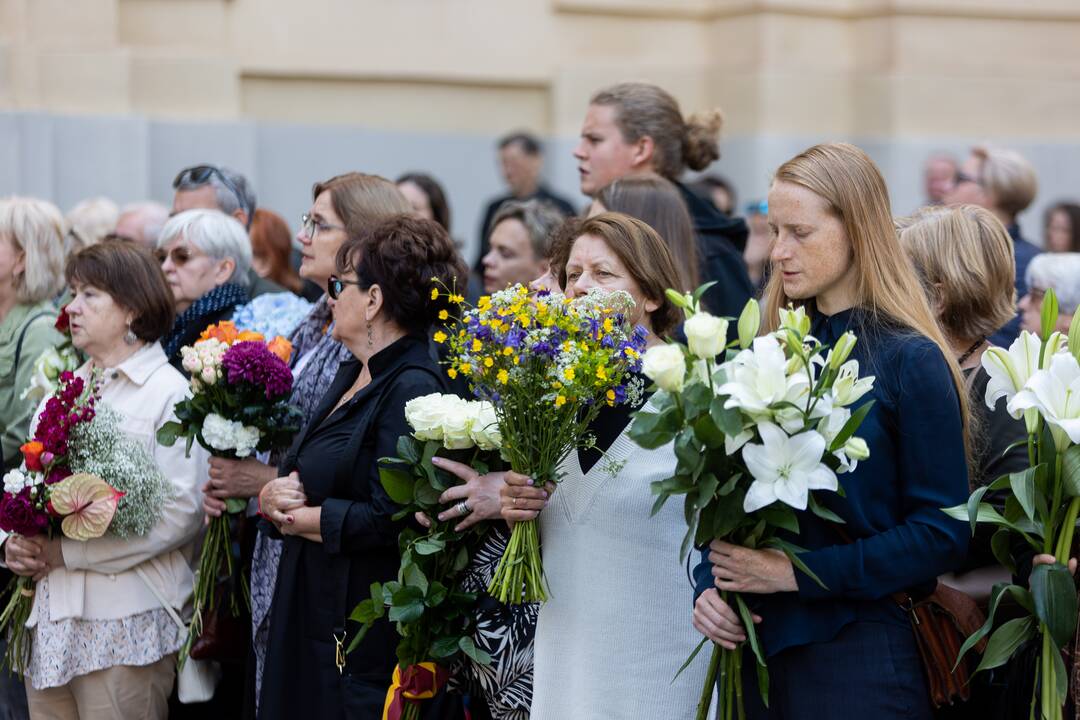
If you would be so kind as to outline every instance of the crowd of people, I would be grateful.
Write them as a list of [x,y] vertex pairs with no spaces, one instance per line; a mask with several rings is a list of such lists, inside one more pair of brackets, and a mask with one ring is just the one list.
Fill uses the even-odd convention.
[[[441,461],[463,483],[444,492],[442,520],[491,524],[483,546],[470,560],[464,590],[478,593],[474,639],[490,663],[464,658],[422,716],[429,719],[692,718],[708,663],[704,652],[671,680],[703,636],[729,649],[746,639],[744,620],[756,622],[771,669],[770,706],[745,693],[747,717],[756,719],[1018,717],[1008,676],[999,670],[975,686],[968,704],[934,711],[911,628],[893,593],[926,594],[939,579],[984,602],[995,580],[1009,579],[990,551],[991,539],[939,511],[965,502],[971,489],[1026,465],[1024,422],[983,404],[988,379],[980,360],[990,346],[1008,346],[1021,330],[1039,331],[1044,294],[1054,288],[1063,333],[1080,303],[1080,203],[1058,202],[1046,211],[1041,247],[1021,235],[1017,219],[1038,193],[1034,168],[1015,150],[976,146],[964,161],[936,154],[925,165],[927,206],[895,218],[885,180],[865,152],[842,142],[813,146],[776,168],[767,197],[739,205],[734,185],[715,174],[687,181],[719,158],[720,112],[686,115],[662,87],[624,82],[595,92],[586,108],[575,156],[587,205],[577,207],[542,183],[543,145],[529,133],[508,134],[496,147],[508,191],[484,209],[476,258],[464,258],[450,235],[449,195],[428,173],[408,172],[393,180],[357,171],[314,181],[309,206],[294,237],[286,220],[258,204],[249,180],[229,168],[207,164],[184,168],[175,176],[172,208],[147,201],[122,208],[102,197],[81,202],[66,215],[43,198],[0,198],[0,453],[5,471],[18,467],[40,405],[28,395],[39,356],[64,342],[55,320],[64,307],[84,377],[101,372],[100,401],[122,413],[124,433],[145,446],[173,489],[161,518],[146,537],[88,539],[3,537],[3,574],[36,578],[31,655],[22,679],[7,673],[0,684],[0,718],[380,718],[396,661],[394,624],[379,620],[356,649],[341,656],[358,627],[348,616],[375,583],[397,576],[401,528],[428,518],[394,519],[399,509],[379,483],[379,459],[395,456],[407,401],[434,392],[470,392],[465,382],[448,378],[432,335],[446,315],[446,296],[429,293],[434,281],[474,299],[516,284],[578,297],[595,287],[628,292],[651,346],[680,336],[682,315],[665,290],[689,291],[710,282],[702,304],[715,315],[737,317],[752,296],[762,300],[762,332],[775,331],[781,307],[805,306],[816,338],[829,344],[851,329],[861,338],[854,357],[877,378],[862,429],[871,454],[845,479],[846,497],[834,506],[847,532],[809,513],[800,513],[802,569],[777,552],[713,543],[679,562],[683,512],[670,504],[652,520],[650,482],[668,477],[676,461],[671,445],[646,451],[629,440],[628,427],[639,404],[603,408],[591,428],[594,442],[564,459],[560,485],[538,487],[526,476]],[[291,446],[240,461],[157,444],[155,434],[190,390],[180,351],[221,320],[292,340],[292,400],[305,419]],[[176,696],[176,659],[184,640],[171,612],[188,613],[204,520],[223,514],[230,498],[249,503],[239,543],[250,588],[250,616],[219,658],[225,671],[210,702],[184,706]],[[538,520],[551,599],[541,604],[502,605],[485,593],[514,521]],[[726,589],[753,597],[749,619],[720,599]]]

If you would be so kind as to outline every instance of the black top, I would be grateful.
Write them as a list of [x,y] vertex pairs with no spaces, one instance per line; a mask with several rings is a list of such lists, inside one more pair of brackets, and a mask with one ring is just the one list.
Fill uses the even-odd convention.
[[[282,475],[297,470],[311,506],[321,507],[321,544],[290,535],[284,542],[271,611],[267,656],[259,716],[268,720],[279,718],[343,718],[346,706],[359,717],[379,718],[383,694],[391,682],[397,638],[392,625],[384,620],[375,625],[357,649],[348,655],[343,676],[335,666],[335,638],[344,636],[347,616],[358,603],[370,596],[370,584],[394,579],[399,565],[397,539],[401,526],[390,519],[399,508],[389,499],[378,480],[378,458],[395,456],[398,437],[410,433],[403,411],[407,400],[444,389],[437,366],[430,358],[427,338],[405,336],[370,359],[371,381],[341,408],[329,412],[362,371],[359,360],[344,363],[307,427],[297,438],[279,469]],[[349,622],[346,647],[358,627]]]
[[[1018,224],[1014,223],[1007,227],[1008,232],[1013,241],[1016,268],[1015,285],[1018,300],[1027,294],[1026,271],[1031,260],[1042,251],[1037,247],[1023,238]],[[1020,330],[1020,314],[1018,313],[1006,325],[991,336],[990,340],[994,345],[1007,348],[1018,337]]]
[[[714,315],[738,318],[747,302],[754,294],[754,289],[750,280],[742,254],[748,234],[748,228],[743,218],[731,218],[678,181],[677,186],[690,213],[698,243],[701,283],[717,282],[704,296],[704,304]],[[732,323],[731,330],[732,338],[737,329]]]
[[[890,595],[903,590],[918,596],[930,593],[939,575],[957,569],[965,560],[970,532],[968,524],[948,517],[940,509],[965,503],[968,496],[968,477],[959,400],[948,366],[939,348],[925,337],[877,320],[861,310],[849,310],[830,316],[815,314],[810,334],[831,346],[847,328],[853,330],[859,338],[851,356],[859,362],[860,374],[876,376],[872,391],[859,402],[875,401],[856,434],[864,439],[871,453],[854,471],[837,476],[847,496],[819,491],[814,497],[845,520],[845,531],[854,541],[845,543],[834,525],[807,511],[799,512],[800,534],[790,540],[808,550],[799,556],[823,583],[824,587],[796,568],[797,591],[746,597],[764,619],[759,630],[769,656],[790,647],[832,640],[843,627],[859,619],[905,626],[909,622]],[[711,566],[705,553],[695,572],[698,594],[712,585]]]
[[[602,407],[588,428],[595,438],[594,447],[578,449],[578,460],[583,473],[588,473],[630,423],[633,414],[645,403],[648,398],[647,394],[643,393],[637,406],[627,403],[619,405]],[[645,387],[650,384],[640,376]]]
[[482,260],[490,248],[490,241],[491,223],[498,210],[503,203],[514,200],[525,201],[534,199],[546,202],[555,206],[567,216],[574,216],[577,212],[571,202],[549,190],[546,186],[540,184],[534,194],[525,198],[517,198],[510,194],[503,195],[490,202],[485,211],[479,230],[480,244],[479,254],[474,264],[474,270],[482,273]]

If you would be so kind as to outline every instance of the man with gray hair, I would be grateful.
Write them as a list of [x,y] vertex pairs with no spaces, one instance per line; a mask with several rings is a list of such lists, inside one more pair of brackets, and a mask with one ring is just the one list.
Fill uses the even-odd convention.
[[[190,166],[180,171],[173,181],[174,195],[172,215],[191,209],[215,209],[233,217],[243,225],[246,230],[250,230],[256,207],[256,196],[246,178],[241,174],[226,167],[207,164]],[[250,292],[252,297],[269,293],[287,292],[285,288],[261,277],[252,269],[250,273]]]
[[114,230],[107,238],[127,240],[152,250],[156,248],[158,238],[163,227],[169,218],[169,209],[157,202],[148,201],[125,206],[121,211]]
[[1067,335],[1073,315],[1080,306],[1080,253],[1048,253],[1035,256],[1028,265],[1025,274],[1027,293],[1018,301],[1021,314],[1021,329],[1034,333],[1041,333],[1041,315],[1045,293],[1050,289],[1054,290],[1058,303],[1058,315],[1055,330]]

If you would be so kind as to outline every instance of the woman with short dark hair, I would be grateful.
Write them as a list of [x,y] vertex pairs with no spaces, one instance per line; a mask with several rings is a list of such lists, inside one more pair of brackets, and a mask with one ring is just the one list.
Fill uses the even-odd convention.
[[370,584],[394,579],[399,563],[397,540],[401,524],[391,519],[398,509],[379,482],[378,459],[395,455],[398,437],[410,433],[403,410],[409,399],[444,390],[443,376],[431,355],[427,332],[445,306],[446,294],[432,300],[431,287],[452,287],[467,271],[444,229],[431,221],[404,215],[386,221],[365,234],[350,236],[337,255],[336,272],[327,282],[334,316],[333,333],[357,358],[344,363],[319,406],[280,464],[281,477],[268,483],[259,495],[262,513],[285,540],[270,615],[270,634],[260,700],[260,718],[378,718],[395,668],[396,635],[390,622],[378,621],[355,652],[343,655],[357,627],[345,625],[351,609],[369,594]]
[[188,456],[182,443],[169,448],[156,443],[156,431],[174,416],[173,407],[188,395],[188,383],[168,362],[158,340],[173,324],[173,296],[151,253],[126,241],[106,241],[81,250],[69,259],[65,275],[74,296],[67,306],[73,344],[90,358],[75,374],[86,379],[99,370],[98,401],[122,414],[121,430],[144,447],[172,486],[159,519],[146,535],[123,538],[107,536],[83,542],[60,538],[10,536],[4,545],[6,565],[19,575],[45,575],[37,583],[31,619],[32,649],[25,675],[31,717],[77,718],[164,718],[175,675],[176,653],[185,639],[154,593],[168,600],[171,608],[180,613],[191,595],[193,577],[189,562],[203,518],[199,487],[205,478],[207,453],[195,444]]

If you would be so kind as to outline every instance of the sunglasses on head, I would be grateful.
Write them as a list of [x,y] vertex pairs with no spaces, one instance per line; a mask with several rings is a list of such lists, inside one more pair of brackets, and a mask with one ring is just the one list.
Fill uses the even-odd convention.
[[327,293],[330,298],[336,301],[347,285],[354,285],[361,289],[362,285],[359,281],[345,280],[333,275],[331,275],[327,282]]
[[212,177],[216,177],[234,196],[240,206],[249,216],[253,214],[252,208],[250,208],[234,183],[217,167],[213,165],[198,165],[181,170],[174,179],[173,184],[174,191],[182,185],[191,185],[200,186],[209,183]]

